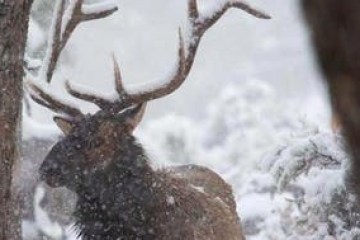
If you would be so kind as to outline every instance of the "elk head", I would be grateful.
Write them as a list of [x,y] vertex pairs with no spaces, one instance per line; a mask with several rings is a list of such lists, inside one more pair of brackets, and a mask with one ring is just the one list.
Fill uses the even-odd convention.
[[[96,104],[100,110],[92,115],[85,115],[78,109],[66,104],[47,93],[34,83],[27,83],[30,95],[34,101],[60,114],[54,120],[66,136],[53,146],[43,163],[40,169],[41,178],[50,185],[54,187],[64,186],[75,191],[85,185],[93,179],[97,172],[106,170],[114,160],[117,154],[136,149],[136,144],[132,134],[134,130],[141,120],[148,101],[160,98],[172,93],[181,86],[188,76],[194,61],[199,44],[204,33],[220,19],[228,9],[233,8],[241,9],[256,17],[266,19],[270,17],[239,1],[230,0],[219,7],[212,15],[204,16],[199,14],[196,0],[188,0],[188,15],[190,27],[189,35],[185,43],[180,30],[179,37],[178,60],[172,75],[167,80],[165,84],[158,84],[150,88],[134,93],[129,93],[123,85],[119,66],[114,57],[114,75],[116,90],[119,97],[111,100],[77,90],[68,81],[66,86],[67,92],[74,97]],[[131,155],[136,157],[136,152]]]
[[100,110],[93,114],[84,114],[78,109],[64,103],[50,95],[33,83],[28,82],[28,89],[33,100],[42,105],[62,115],[54,117],[54,121],[64,134],[64,137],[53,146],[40,167],[40,177],[49,185],[53,187],[59,187],[64,186],[76,192],[91,187],[93,180],[108,168],[120,153],[125,153],[128,157],[130,151],[137,151],[138,146],[133,136],[133,132],[141,120],[144,114],[147,100],[141,94],[128,94],[123,87],[119,67],[114,58],[114,69],[116,84],[116,89],[119,94],[119,101],[112,101],[93,95],[81,92],[77,90],[67,82],[66,87],[68,93],[80,99],[89,101],[99,106]]
[[75,191],[93,186],[94,181],[97,173],[105,171],[118,156],[117,155],[122,153],[127,156],[132,156],[127,153],[136,150],[136,142],[132,135],[133,131],[139,123],[145,110],[145,104],[140,104],[135,107],[129,108],[117,114],[106,113],[100,112],[94,115],[87,115],[82,118],[76,119],[61,117],[54,117],[55,122],[65,135],[63,139],[56,143],[46,157],[40,168],[40,176],[49,186],[56,187],[64,186]]

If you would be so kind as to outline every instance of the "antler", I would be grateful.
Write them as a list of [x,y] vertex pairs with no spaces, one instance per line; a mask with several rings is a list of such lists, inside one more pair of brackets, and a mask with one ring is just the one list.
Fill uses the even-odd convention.
[[49,94],[47,93],[38,86],[35,84],[27,80],[26,84],[30,97],[37,103],[58,113],[63,114],[64,114],[73,118],[79,118],[84,116],[84,114],[78,109],[55,98]]
[[190,28],[190,32],[185,45],[181,30],[179,30],[179,46],[177,63],[173,75],[168,78],[165,84],[160,84],[149,89],[142,90],[133,94],[124,89],[119,66],[114,57],[114,71],[116,88],[119,98],[112,101],[101,98],[97,96],[82,92],[73,88],[68,82],[67,85],[67,91],[73,96],[97,104],[101,109],[115,113],[130,106],[146,102],[152,100],[157,99],[170,94],[180,87],[187,77],[193,65],[199,44],[205,32],[215,24],[229,9],[234,8],[240,9],[258,18],[265,19],[269,19],[270,16],[260,11],[255,9],[240,1],[230,0],[226,2],[210,15],[208,16],[202,16],[198,10],[197,0],[188,0],[188,16]]
[[50,82],[60,55],[74,30],[80,23],[92,20],[104,18],[115,12],[118,8],[114,3],[110,1],[103,3],[87,5],[83,4],[84,0],[71,0],[66,9],[65,4],[66,0],[57,0],[49,40],[44,63],[39,73],[45,78],[47,82]]

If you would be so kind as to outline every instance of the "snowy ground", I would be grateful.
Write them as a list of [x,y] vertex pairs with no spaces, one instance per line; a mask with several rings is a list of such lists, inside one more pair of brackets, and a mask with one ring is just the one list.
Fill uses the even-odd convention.
[[[357,211],[353,205],[353,196],[345,193],[344,175],[347,165],[347,157],[343,150],[341,137],[329,132],[329,109],[324,92],[314,65],[296,1],[271,0],[253,0],[252,5],[257,6],[271,14],[273,19],[269,21],[260,21],[233,10],[212,30],[205,37],[192,73],[183,87],[173,95],[151,104],[144,123],[136,134],[154,160],[154,165],[159,167],[176,164],[195,163],[205,165],[217,171],[233,185],[238,207],[248,238],[252,240],[279,239],[328,239],[355,239],[358,233],[356,217]],[[119,3],[120,11],[110,18],[82,26],[75,34],[62,59],[63,63],[56,73],[51,91],[64,98],[68,98],[63,90],[63,79],[68,78],[105,94],[113,91],[110,53],[114,52],[120,61],[125,82],[131,84],[157,79],[166,71],[169,64],[174,59],[177,41],[176,28],[184,23],[186,1],[170,2],[166,0],[140,1],[123,0]],[[24,116],[24,138],[44,137],[58,133],[51,123],[51,113],[32,104],[32,118]],[[38,204],[43,194],[39,187],[35,199],[37,221],[24,223],[25,234],[31,230],[38,229],[53,239],[71,239],[75,237],[64,237],[63,226],[57,225]],[[30,37],[32,50],[40,49],[45,38],[33,22]],[[93,111],[91,106],[81,103],[81,108]],[[216,0],[206,0],[207,5]]]

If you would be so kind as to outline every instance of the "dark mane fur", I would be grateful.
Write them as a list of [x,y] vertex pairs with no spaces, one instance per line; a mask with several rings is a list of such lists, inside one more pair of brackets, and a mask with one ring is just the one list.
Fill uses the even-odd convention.
[[151,184],[156,181],[154,173],[148,164],[147,159],[141,147],[133,139],[129,145],[124,147],[117,154],[118,158],[103,170],[99,170],[94,176],[91,183],[88,184],[89,187],[80,191],[76,210],[74,214],[77,220],[77,225],[84,240],[89,239],[114,239],[113,236],[119,236],[119,239],[156,239],[153,232],[149,227],[150,218],[155,215],[153,206],[158,200],[153,198],[156,196],[151,191],[152,189]]
[[[151,168],[142,147],[132,139],[117,155],[117,159],[110,165],[94,175],[93,181],[85,191],[80,192],[76,210],[74,215],[77,220],[76,225],[83,240],[134,240],[139,239],[143,240],[218,239],[242,239],[239,219],[236,214],[235,205],[231,206],[226,205],[228,199],[223,199],[220,193],[216,202],[212,197],[208,199],[204,193],[194,187],[189,187],[190,182],[177,173],[184,173],[185,167],[155,171]],[[188,170],[193,168],[209,175],[210,170],[205,171],[203,167],[191,166]],[[224,191],[229,188],[232,195],[229,187],[224,181],[224,186],[218,186]],[[230,238],[228,234],[232,234]],[[218,179],[222,180],[216,175]]]

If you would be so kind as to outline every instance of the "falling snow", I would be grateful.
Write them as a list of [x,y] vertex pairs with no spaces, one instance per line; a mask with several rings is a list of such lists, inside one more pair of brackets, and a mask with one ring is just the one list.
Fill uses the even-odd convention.
[[[223,72],[233,60],[218,61],[222,56],[213,56],[216,67],[204,65],[209,59],[199,58],[194,67],[202,73],[195,72],[192,81],[201,86],[202,94],[194,98],[189,95],[180,100],[185,110],[192,112],[194,116],[185,116],[178,111],[173,99],[169,98],[167,107],[158,107],[155,102],[153,108],[170,110],[158,118],[152,117],[135,133],[146,149],[154,167],[161,169],[169,165],[197,164],[206,166],[216,171],[233,186],[238,211],[248,240],[278,239],[308,240],[329,239],[353,239],[360,236],[360,227],[357,219],[360,213],[355,204],[355,197],[348,193],[345,178],[348,167],[348,157],[345,152],[341,135],[332,133],[324,122],[327,110],[324,104],[311,92],[298,108],[298,97],[283,97],[290,88],[287,84],[291,81],[306,75],[289,73],[284,70],[282,76],[277,68],[284,65],[288,60],[279,58],[279,47],[294,41],[285,38],[284,43],[264,30],[263,34],[247,41],[257,43],[257,47],[271,56],[278,58],[279,65],[257,57],[256,64],[252,63],[246,48],[239,46],[241,53],[235,54],[237,59],[242,59],[231,73]],[[53,240],[76,240],[79,233],[74,230],[74,219],[65,213],[74,211],[73,207],[63,207],[64,202],[75,203],[76,199],[63,188],[53,195],[49,188],[36,182],[31,195],[27,195],[29,215],[23,220],[24,240],[31,240],[43,237]],[[43,139],[50,142],[59,137],[60,131],[51,124],[45,124],[40,120],[50,117],[31,103],[31,108],[40,118],[35,117],[24,109],[23,138],[25,143]],[[162,77],[152,81],[146,75],[147,67],[155,66],[160,57],[153,60],[154,53],[145,52],[152,58],[151,64],[144,64],[142,68],[125,65],[125,75],[135,76],[140,72],[146,76],[143,84],[125,85],[130,92],[138,92],[142,89],[155,88],[174,75],[176,64],[174,60],[177,42],[175,37],[166,48],[173,56],[162,69],[170,69]],[[103,90],[109,82],[101,80],[99,88],[88,85],[100,77],[89,68],[77,70],[76,74],[84,78],[89,87],[74,83],[74,87],[89,93],[98,93],[108,99],[115,99],[114,91]],[[26,54],[28,68],[43,66],[37,79],[40,86],[50,90],[44,83],[52,44],[53,22],[50,28],[50,36],[47,42],[47,50],[43,61]],[[36,52],[46,41],[41,28],[31,19],[27,52]],[[26,162],[23,171],[36,171],[48,149],[43,146],[32,150],[36,156],[31,159],[24,155]],[[117,5],[114,1],[96,2],[82,7],[82,13],[90,14],[112,8]],[[140,8],[131,12],[135,18],[128,20],[126,9],[111,23],[122,22],[131,23],[132,33],[138,28],[137,24],[147,22],[141,17],[136,18]],[[201,17],[207,17],[224,4],[225,0],[213,0],[206,4],[200,3]],[[144,51],[133,40],[128,33],[130,44],[116,40],[116,45],[127,44],[137,51]],[[169,194],[164,199],[164,205],[177,206],[176,196]],[[64,30],[76,1],[72,1],[62,22]],[[207,194],[203,186],[191,185],[192,189],[201,194]],[[307,109],[315,123],[303,116],[300,110]],[[149,24],[143,31],[156,35],[153,25]],[[297,90],[302,86],[301,91],[307,91],[309,87],[299,83],[293,88]],[[21,175],[21,184],[25,188],[31,184]],[[134,61],[129,54],[122,50],[124,60]],[[70,100],[63,97],[63,93],[55,91],[57,96],[72,104]],[[211,80],[220,82],[215,92]],[[151,188],[162,188],[161,184],[153,182]],[[224,52],[229,51],[226,45],[237,45],[221,43]],[[88,80],[87,72],[92,72],[94,80]],[[284,3],[278,2],[275,8],[280,10]],[[100,71],[106,65],[96,66],[96,71]],[[221,75],[213,73],[217,68],[221,69]],[[92,171],[79,169],[84,175]],[[282,30],[274,24],[273,31]],[[112,79],[111,67],[106,69]],[[218,196],[215,201],[225,204]],[[84,62],[92,58],[88,53]],[[60,70],[58,78],[65,78]],[[240,39],[246,39],[243,30]],[[71,54],[76,54],[76,50],[70,48]],[[106,229],[113,226],[95,226]],[[61,196],[52,200],[50,195]],[[285,33],[286,37],[298,35]],[[107,210],[107,206],[101,205],[102,210]],[[86,33],[86,25],[80,34]],[[220,79],[212,80],[212,74]],[[220,44],[211,43],[218,49]],[[239,19],[229,18],[233,23]],[[265,9],[272,4],[263,4]],[[103,44],[104,48],[114,44]],[[225,40],[231,43],[229,35]],[[142,191],[134,188],[134,193]],[[187,45],[192,39],[186,39]],[[183,29],[187,34],[190,29]],[[149,234],[154,230],[148,229]]]

